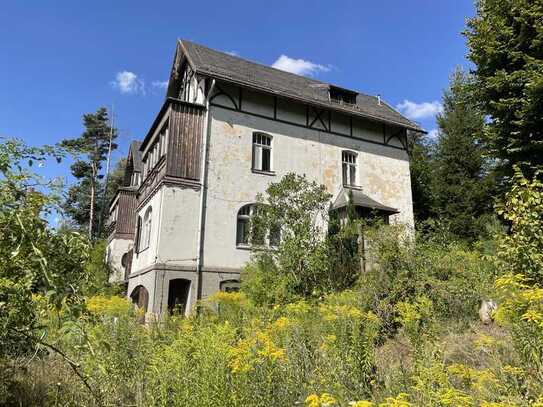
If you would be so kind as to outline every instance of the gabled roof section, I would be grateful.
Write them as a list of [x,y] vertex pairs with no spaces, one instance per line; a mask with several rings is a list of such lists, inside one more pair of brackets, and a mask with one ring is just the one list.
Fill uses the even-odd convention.
[[143,167],[142,160],[142,152],[141,154],[140,148],[142,144],[142,142],[138,141],[132,141],[129,148],[129,153],[128,155],[132,157],[133,165],[133,171],[136,172],[142,172]]
[[337,209],[348,206],[350,204],[356,207],[356,206],[370,209],[382,211],[390,214],[399,213],[398,209],[387,206],[371,198],[358,189],[342,188],[332,206],[332,209]]
[[290,73],[267,66],[249,61],[185,40],[179,40],[179,44],[189,63],[196,72],[205,75],[257,89],[281,96],[295,99],[308,103],[364,117],[378,121],[393,124],[416,131],[423,131],[419,125],[409,120],[379,98],[354,91],[349,92],[357,93],[355,105],[341,104],[330,101],[329,92],[330,85],[340,90],[344,88]]

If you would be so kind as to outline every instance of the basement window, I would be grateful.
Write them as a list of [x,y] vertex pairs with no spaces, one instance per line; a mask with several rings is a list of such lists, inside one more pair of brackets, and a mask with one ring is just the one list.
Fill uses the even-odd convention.
[[220,283],[220,290],[224,292],[230,293],[235,292],[239,292],[240,288],[240,282],[237,280],[225,280]]
[[271,161],[272,157],[271,153],[272,149],[272,137],[269,135],[261,133],[253,133],[253,144],[252,165],[252,169],[258,171],[267,172],[271,172]]

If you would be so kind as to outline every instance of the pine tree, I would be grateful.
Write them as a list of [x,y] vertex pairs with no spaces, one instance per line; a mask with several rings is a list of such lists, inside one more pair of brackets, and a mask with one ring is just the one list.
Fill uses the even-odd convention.
[[439,134],[433,158],[431,175],[432,212],[454,235],[471,240],[477,238],[482,230],[481,216],[491,213],[493,202],[491,196],[493,189],[493,178],[488,168],[488,163],[485,157],[485,148],[481,140],[485,125],[485,116],[477,107],[472,96],[473,77],[457,69],[451,76],[449,88],[444,91],[443,100],[443,112],[437,116]]
[[71,173],[79,182],[70,188],[64,207],[67,214],[81,227],[86,228],[90,238],[95,237],[98,232],[96,228],[98,221],[96,214],[98,209],[99,201],[98,196],[102,189],[100,181],[103,177],[101,171],[108,154],[110,139],[112,143],[111,147],[112,151],[118,147],[115,141],[117,137],[117,130],[110,127],[109,118],[106,108],[102,107],[93,113],[83,115],[83,123],[86,129],[79,138],[64,140],[61,144],[65,147],[69,148],[77,154],[78,158],[71,166]]
[[468,21],[468,27],[465,33],[468,43],[470,60],[475,64],[476,95],[485,113],[490,116],[490,124],[488,128],[488,141],[494,156],[500,160],[500,168],[503,175],[510,176],[514,165],[539,165],[543,164],[543,0],[479,0],[477,4],[477,15]]
[[432,165],[432,143],[425,137],[417,137],[412,139],[410,150],[410,162],[411,184],[413,203],[414,215],[417,222],[424,221],[431,217],[432,213],[431,191],[430,186],[432,178]]

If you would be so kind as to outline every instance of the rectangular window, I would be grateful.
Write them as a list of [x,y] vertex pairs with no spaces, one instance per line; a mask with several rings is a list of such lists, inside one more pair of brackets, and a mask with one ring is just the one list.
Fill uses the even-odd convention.
[[270,228],[269,240],[269,244],[271,247],[275,247],[279,246],[281,238],[281,229],[280,225],[276,224]]
[[242,219],[238,218],[238,229],[237,240],[237,244],[247,245],[249,242],[249,219]]
[[138,253],[140,252],[140,246],[142,222],[142,220],[140,216],[138,216],[137,221],[136,231],[135,242],[135,252]]
[[168,151],[169,132],[169,129],[167,125],[164,134],[164,154],[166,155]]
[[253,156],[252,165],[254,170],[260,171],[271,172],[271,136],[265,134],[259,133],[253,133]]
[[357,186],[356,168],[357,162],[357,157],[356,153],[348,151],[342,151],[342,173],[343,185],[348,186]]

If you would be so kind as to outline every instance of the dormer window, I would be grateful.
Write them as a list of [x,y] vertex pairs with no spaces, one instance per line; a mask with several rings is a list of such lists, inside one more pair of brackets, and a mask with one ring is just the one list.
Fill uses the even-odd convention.
[[330,101],[341,104],[348,104],[352,105],[356,104],[357,93],[349,90],[336,87],[330,85],[329,93]]

